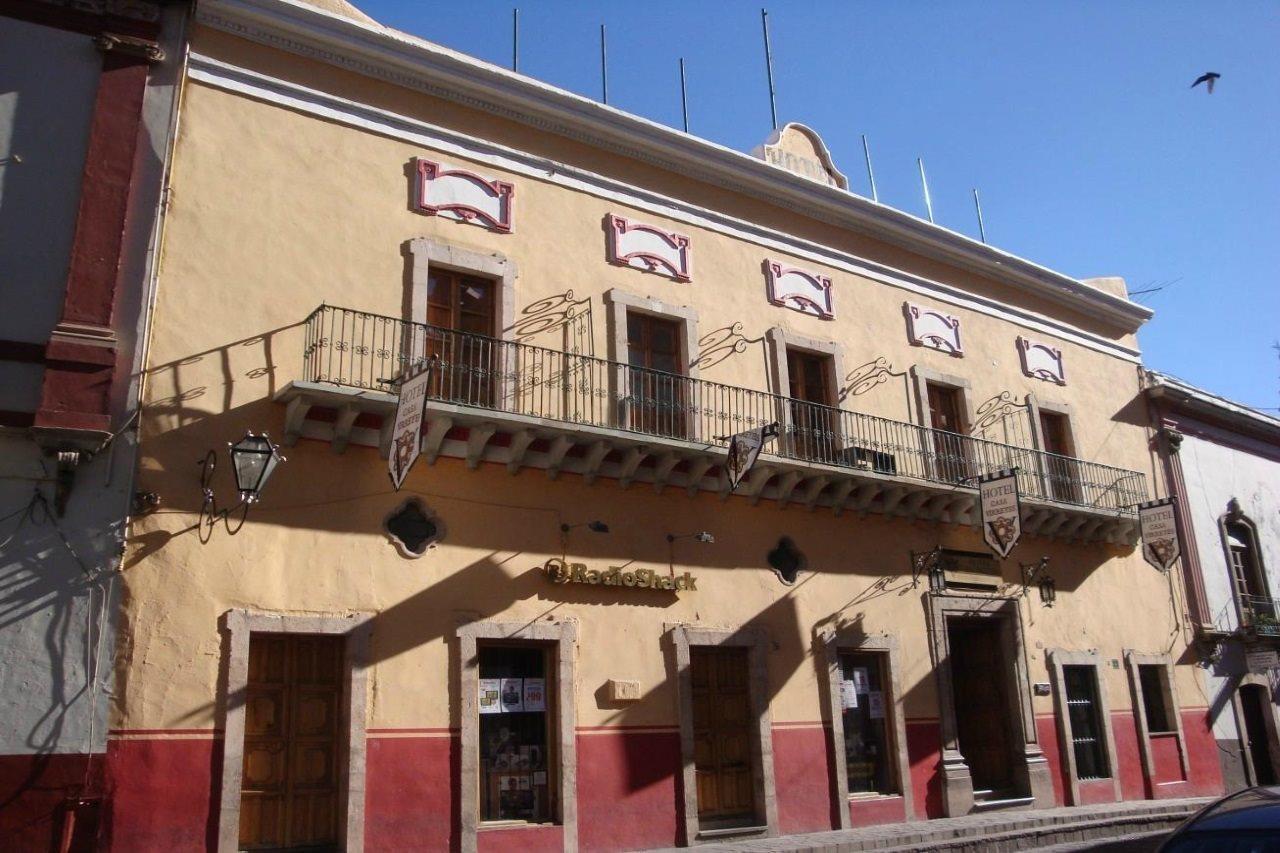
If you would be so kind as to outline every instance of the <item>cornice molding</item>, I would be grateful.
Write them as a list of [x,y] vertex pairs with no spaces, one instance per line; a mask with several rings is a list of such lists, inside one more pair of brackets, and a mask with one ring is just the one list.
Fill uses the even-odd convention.
[[1274,448],[1280,447],[1280,420],[1191,385],[1166,374],[1147,371],[1146,395],[1162,404],[1168,416],[1184,415],[1227,432],[1236,432],[1262,442]]
[[1132,333],[1154,314],[1150,309],[906,213],[783,170],[755,158],[393,30],[348,19],[295,0],[202,0],[196,14],[198,22],[254,41],[501,116],[793,210],[805,216],[879,239],[978,273]]

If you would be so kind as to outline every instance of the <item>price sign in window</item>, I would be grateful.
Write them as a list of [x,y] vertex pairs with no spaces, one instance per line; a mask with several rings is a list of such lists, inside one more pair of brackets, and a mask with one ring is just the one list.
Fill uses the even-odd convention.
[[480,784],[481,821],[503,821],[548,822],[552,819],[551,790],[550,783],[552,763],[548,745],[550,724],[548,705],[550,649],[536,646],[493,645],[479,647],[479,691],[478,704],[481,766]]
[[883,664],[884,655],[875,653],[842,653],[839,657],[846,771],[850,794],[868,793],[885,794],[897,793],[892,764],[891,744],[885,707],[889,700]]

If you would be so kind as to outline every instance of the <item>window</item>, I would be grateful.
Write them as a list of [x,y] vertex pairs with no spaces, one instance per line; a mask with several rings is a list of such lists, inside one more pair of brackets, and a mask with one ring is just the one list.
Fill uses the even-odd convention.
[[681,438],[687,434],[687,413],[685,402],[688,396],[687,379],[682,375],[681,328],[679,322],[633,311],[627,311],[627,335],[630,393],[630,428],[639,432]]
[[1039,415],[1043,450],[1052,455],[1046,457],[1045,471],[1047,495],[1056,500],[1075,503],[1080,502],[1079,483],[1080,477],[1071,442],[1067,415],[1041,410]]
[[1162,664],[1140,664],[1138,668],[1143,704],[1146,717],[1148,733],[1168,733],[1174,731],[1168,712],[1165,687],[1166,669]]
[[1268,595],[1268,590],[1255,552],[1253,531],[1246,523],[1238,522],[1227,522],[1224,526],[1234,591],[1239,602],[1246,624],[1256,626],[1260,621],[1270,623],[1276,616],[1274,606]]
[[934,446],[936,475],[941,479],[954,482],[964,482],[968,477],[967,441],[964,435],[963,407],[960,389],[928,381],[926,386]]
[[550,822],[554,813],[552,803],[554,758],[550,751],[550,697],[552,689],[548,676],[551,653],[547,646],[493,645],[479,646],[479,686],[480,820],[488,821]]
[[892,794],[898,791],[893,767],[894,757],[891,747],[886,707],[889,701],[883,653],[847,652],[839,655],[839,667],[841,676],[840,693],[844,733],[845,767],[849,794]]
[[1063,667],[1067,709],[1070,721],[1070,730],[1075,760],[1077,777],[1081,779],[1093,779],[1109,777],[1104,739],[1105,733],[1101,718],[1095,666],[1069,665]]
[[831,357],[788,347],[786,351],[788,369],[791,425],[793,432],[793,452],[800,458],[815,460],[834,460],[839,450],[837,446],[837,413],[832,407],[833,397],[831,390]]
[[440,357],[440,372],[434,381],[434,395],[463,404],[490,406],[493,400],[493,369],[496,363],[494,333],[494,282],[488,279],[441,270],[432,270],[428,277],[427,300],[427,322],[432,328],[427,331],[426,357]]

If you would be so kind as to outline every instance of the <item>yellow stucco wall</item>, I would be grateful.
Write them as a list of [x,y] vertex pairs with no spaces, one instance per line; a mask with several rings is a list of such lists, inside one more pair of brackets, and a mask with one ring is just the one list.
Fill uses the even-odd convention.
[[[918,365],[969,379],[971,407],[1004,391],[1070,405],[1078,456],[1152,474],[1134,364],[997,319],[607,200],[189,81],[184,97],[147,377],[139,489],[162,495],[161,511],[135,519],[130,531],[115,726],[125,728],[213,727],[222,643],[216,620],[230,607],[299,612],[375,612],[370,727],[430,727],[458,724],[445,640],[460,622],[479,616],[516,620],[575,618],[580,621],[579,724],[673,724],[676,710],[659,638],[664,624],[689,621],[715,626],[764,625],[775,642],[769,668],[775,721],[820,719],[811,630],[820,624],[861,619],[866,630],[894,632],[902,644],[907,715],[937,715],[921,595],[906,579],[908,551],[943,546],[985,550],[970,528],[775,506],[640,486],[625,490],[609,479],[590,486],[568,473],[553,483],[534,469],[513,477],[498,465],[471,471],[456,459],[418,465],[400,496],[392,493],[378,452],[356,445],[340,456],[318,441],[298,443],[236,536],[217,526],[205,544],[194,527],[200,500],[195,460],[251,428],[282,433],[283,410],[269,398],[301,373],[304,317],[321,302],[399,317],[408,310],[406,241],[419,237],[508,257],[519,265],[515,311],[567,290],[590,302],[596,356],[607,355],[604,292],[614,287],[698,310],[700,336],[738,322],[749,339],[778,324],[795,334],[844,344],[846,371],[883,356],[899,371]],[[202,52],[515,147],[542,153],[995,298],[1100,332],[1098,324],[973,275],[766,205],[464,108],[270,52],[219,34],[197,31],[193,45]],[[1108,661],[1126,649],[1183,652],[1166,581],[1130,549],[1028,538],[1015,554],[1027,562],[1048,554],[1059,588],[1057,607],[1043,608],[1034,590],[1022,606],[1033,680],[1045,681],[1044,648],[1098,649]],[[408,163],[421,155],[517,184],[515,230],[506,235],[410,211]],[[622,564],[668,571],[667,532],[713,531],[716,544],[676,543],[674,571],[697,574],[699,591],[679,597],[554,587],[534,569],[560,550],[558,523],[599,517],[614,528],[608,537],[575,531],[569,554],[597,568]],[[691,235],[694,279],[687,284],[606,264],[602,218],[611,212]],[[838,318],[830,323],[767,304],[761,266],[766,256],[831,276]],[[412,494],[420,495],[447,525],[446,542],[418,561],[400,558],[380,530],[384,516]],[[910,299],[960,316],[966,352],[963,360],[908,345],[901,304]],[[1070,384],[1062,388],[1022,376],[1014,341],[1019,333],[1063,346]],[[761,344],[704,371],[701,378],[758,389],[767,387]],[[810,570],[794,588],[783,587],[763,561],[781,534],[790,535],[809,558]],[[846,403],[846,407],[904,420],[914,418],[900,379]],[[646,700],[620,710],[599,699],[609,678],[639,679]],[[1112,708],[1131,705],[1123,669],[1105,669]],[[1182,706],[1205,705],[1190,668],[1178,668]],[[215,482],[219,496],[231,496],[230,478],[223,469]],[[1005,565],[1005,582],[1016,581],[1016,558]],[[1035,698],[1037,713],[1051,712],[1051,698]],[[550,333],[531,342],[557,347]]]

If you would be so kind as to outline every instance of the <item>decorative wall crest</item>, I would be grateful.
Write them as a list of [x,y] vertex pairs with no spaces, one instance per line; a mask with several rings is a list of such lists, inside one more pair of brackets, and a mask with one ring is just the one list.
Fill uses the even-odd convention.
[[428,215],[440,215],[508,234],[512,229],[512,204],[515,185],[498,180],[488,180],[470,171],[446,168],[440,164],[421,158],[415,158],[416,178],[415,209]]
[[907,321],[909,342],[913,345],[931,348],[955,357],[963,357],[963,348],[961,342],[959,318],[925,306],[916,305],[908,302],[903,305]]
[[752,155],[780,168],[821,183],[848,190],[848,179],[835,167],[828,149],[817,133],[803,124],[792,122],[779,129],[775,129],[765,143],[752,150]]
[[1023,372],[1027,376],[1062,385],[1066,385],[1063,355],[1059,348],[1019,336],[1017,342]]
[[764,264],[768,299],[770,303],[826,320],[834,320],[832,284],[829,278],[792,267],[785,267],[779,262],[766,260]]
[[608,261],[612,264],[631,267],[668,276],[678,281],[687,282],[691,280],[689,237],[608,214],[605,221],[607,237]]

